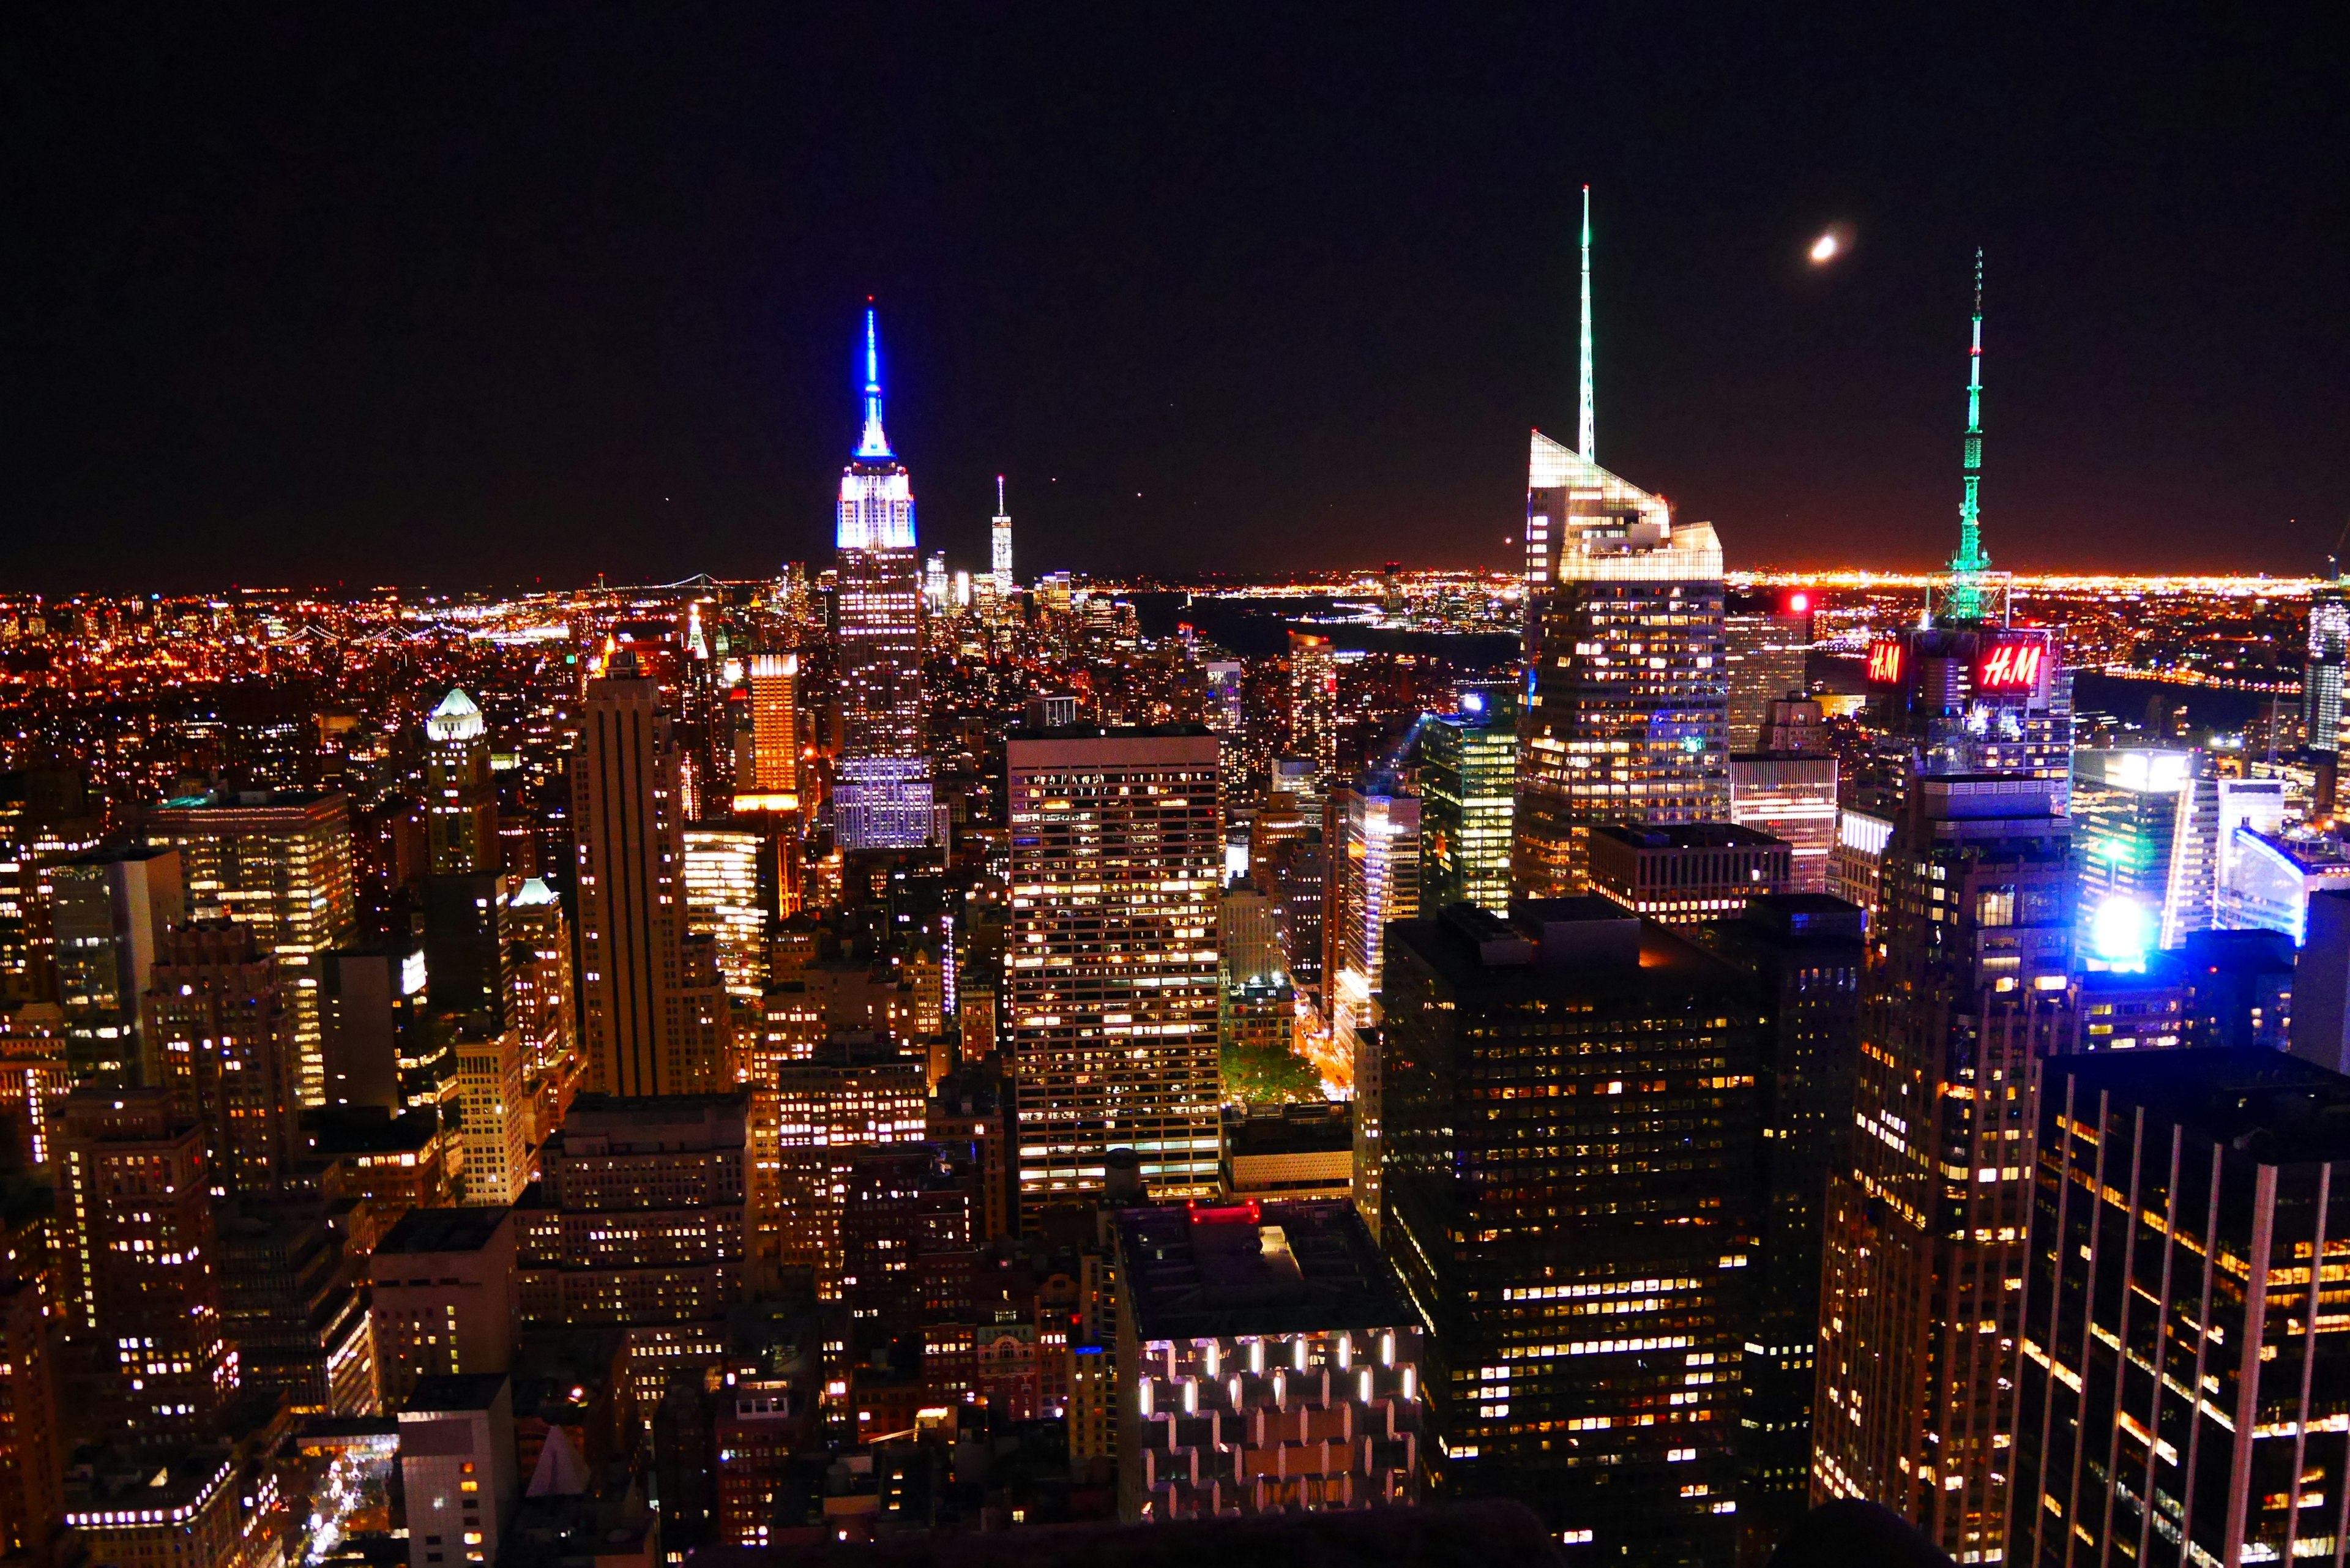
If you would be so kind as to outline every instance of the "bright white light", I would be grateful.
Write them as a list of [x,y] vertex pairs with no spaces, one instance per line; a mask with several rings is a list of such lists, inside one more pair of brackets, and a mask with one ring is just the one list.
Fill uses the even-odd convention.
[[2138,900],[2126,894],[2112,894],[2099,904],[2092,919],[2091,941],[2096,957],[2117,967],[2141,966],[2153,940],[2152,922],[2148,912]]
[[1841,252],[1841,243],[1837,235],[1832,231],[1824,234],[1815,240],[1810,248],[1809,254],[1811,260],[1816,264],[1824,264],[1835,258]]

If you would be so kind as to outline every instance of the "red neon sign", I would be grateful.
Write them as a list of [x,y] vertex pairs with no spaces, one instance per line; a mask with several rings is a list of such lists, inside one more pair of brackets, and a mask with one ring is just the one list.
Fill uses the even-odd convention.
[[1898,684],[1902,678],[1906,651],[1903,644],[1897,640],[1881,640],[1872,644],[1869,650],[1866,668],[1866,679],[1871,683]]
[[2036,688],[2043,668],[2046,645],[2036,639],[1995,641],[1985,648],[1975,670],[1975,685],[1981,691],[2018,691]]

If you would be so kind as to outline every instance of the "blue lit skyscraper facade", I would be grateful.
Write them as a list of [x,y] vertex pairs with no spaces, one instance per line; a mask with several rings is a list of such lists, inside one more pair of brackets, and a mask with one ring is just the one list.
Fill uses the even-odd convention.
[[837,514],[837,646],[843,744],[832,808],[837,841],[846,850],[914,848],[941,841],[941,825],[925,749],[925,715],[920,663],[920,583],[910,472],[892,451],[884,429],[878,333],[874,313],[868,309],[865,323],[863,420],[859,441],[841,480]]

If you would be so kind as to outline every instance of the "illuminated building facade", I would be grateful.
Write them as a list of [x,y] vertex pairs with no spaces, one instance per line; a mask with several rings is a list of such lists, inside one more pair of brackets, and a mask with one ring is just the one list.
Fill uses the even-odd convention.
[[152,967],[170,927],[185,914],[179,857],[175,850],[143,846],[91,851],[60,862],[52,869],[50,911],[60,1004],[65,1013],[70,1056],[80,1081],[130,1082],[148,1059],[139,1014]]
[[0,1549],[11,1556],[35,1561],[45,1551],[64,1509],[62,1480],[66,1467],[65,1434],[60,1423],[56,1378],[56,1338],[36,1282],[11,1272],[0,1273]]
[[770,849],[767,835],[748,827],[706,824],[683,828],[681,888],[685,901],[685,925],[690,934],[711,938],[717,969],[728,995],[744,1003],[755,1003],[764,992],[767,976],[766,929],[770,913],[762,902],[762,857]]
[[1415,919],[1420,910],[1422,801],[1403,792],[1392,778],[1375,778],[1360,786],[1340,789],[1334,797],[1332,816],[1340,837],[1330,858],[1329,890],[1326,897],[1324,973],[1328,977],[1329,1018],[1339,1048],[1352,1052],[1357,1032],[1378,1023],[1378,999],[1387,927],[1393,920]]
[[1513,1498],[1534,1509],[1568,1546],[1567,1559],[1729,1562],[1736,1521],[1736,1441],[1748,1268],[1757,1249],[1752,1173],[1757,1129],[1757,1010],[1738,971],[1656,926],[1590,897],[1520,903],[1509,922],[1464,904],[1390,932],[1382,1032],[1386,1127],[1382,1241],[1426,1323],[1431,1458],[1447,1496]]
[[2056,632],[2042,628],[2009,628],[1987,621],[1908,628],[1872,643],[1867,660],[1867,722],[1907,756],[1908,773],[1995,774],[2050,781],[2056,812],[2068,810],[2073,767],[2072,675],[2061,666],[2062,644]]
[[2284,1563],[2340,1558],[2350,1455],[2341,1438],[2336,1314],[2326,1312],[2350,1231],[2350,1191],[2333,1193],[2332,1176],[2350,1156],[2350,1080],[2272,1050],[2107,1053],[2049,1062],[2039,1132],[2038,1198],[2023,1283],[2012,1562],[2087,1565]]
[[1420,1501],[1426,1403],[1417,1317],[1353,1207],[1342,1199],[1124,1210],[1118,1217],[1118,1277],[1126,1306],[1118,1323],[1118,1455],[1120,1518],[1131,1522],[1402,1506]]
[[2218,898],[2218,929],[2265,929],[2289,936],[2297,949],[2306,941],[2309,903],[2317,892],[2350,888],[2350,849],[2332,837],[2291,836],[2280,832],[2263,832],[2246,826],[2232,829],[2226,841]]
[[1337,771],[1338,709],[1336,661],[1330,638],[1292,629],[1288,633],[1290,746],[1293,753],[1312,762],[1314,783],[1325,787],[1334,781]]
[[500,1371],[433,1376],[421,1380],[398,1411],[402,1491],[409,1531],[409,1568],[440,1568],[440,1564],[493,1564],[500,1561],[502,1542],[512,1526],[518,1485],[511,1380]]
[[1461,692],[1458,712],[1435,718],[1419,730],[1418,778],[1421,794],[1421,868],[1426,907],[1432,909],[1465,900],[1499,914],[1506,912],[1510,890],[1518,741],[1516,692],[1502,689],[1472,688]]
[[1758,1070],[1762,1136],[1754,1147],[1761,1242],[1748,1278],[1751,1295],[1741,1378],[1738,1515],[1741,1561],[1762,1561],[1782,1534],[1808,1511],[1824,1216],[1829,1179],[1850,1165],[1853,1102],[1859,1055],[1859,1000],[1865,961],[1862,912],[1851,904],[1811,892],[1757,896],[1739,917],[1701,927],[1694,940],[1744,974],[1762,1018]]
[[296,1034],[295,1092],[303,1106],[326,1103],[319,967],[325,953],[348,944],[356,929],[356,872],[348,805],[341,794],[300,791],[252,791],[173,799],[146,813],[147,841],[179,850],[185,898],[190,909],[218,904],[231,919],[253,928],[258,942],[274,954],[293,1003]]
[[521,1032],[534,1075],[575,1076],[577,1066],[576,995],[570,932],[559,898],[543,879],[525,879],[508,902],[506,928],[511,948],[506,970],[511,993],[509,1023]]
[[1790,846],[1786,891],[1828,894],[1831,863],[1836,844],[1838,819],[1837,765],[1835,756],[1784,753],[1733,754],[1729,763],[1730,821],[1783,841]]
[[2070,827],[2045,777],[1918,776],[1884,860],[1880,918],[1871,935],[1882,950],[1865,993],[1853,1162],[1829,1184],[1813,1457],[1814,1498],[1863,1497],[1903,1513],[1955,1558],[2004,1562],[2011,1499],[2013,1383],[2025,1232],[2030,1220],[2039,1062],[2072,1037]]
[[364,1416],[378,1408],[378,1385],[363,1260],[350,1248],[353,1217],[325,1198],[309,1194],[286,1194],[239,1200],[215,1210],[215,1269],[224,1335],[237,1345],[241,1387],[284,1390],[295,1409],[339,1416]]
[[515,1215],[503,1205],[411,1209],[378,1243],[369,1260],[370,1307],[381,1410],[395,1411],[405,1406],[421,1379],[438,1376],[504,1373],[511,1366],[517,1328]]
[[203,1130],[207,1179],[214,1193],[267,1191],[279,1186],[293,1148],[295,1116],[289,1069],[295,1047],[293,1009],[273,956],[259,950],[251,929],[224,919],[184,921],[170,931],[143,1002],[145,1033],[152,1049],[144,1081],[172,1093],[177,1116],[194,1121]]
[[1801,695],[1806,689],[1807,659],[1814,639],[1812,601],[1807,590],[1789,589],[1728,596],[1723,627],[1730,746],[1734,752],[1762,750],[1773,702]]
[[499,871],[496,798],[491,774],[490,748],[485,716],[466,692],[453,687],[426,720],[427,821],[432,870],[436,877]]
[[1894,824],[1889,818],[1849,808],[1839,808],[1836,820],[1837,839],[1830,854],[1827,893],[1862,909],[1873,933],[1879,915],[1885,857],[1893,835]]
[[797,707],[799,660],[797,653],[754,653],[750,659],[750,681],[753,730],[753,793],[769,796],[791,795],[795,803],[799,789],[799,742]]
[[2303,696],[2303,719],[2307,748],[2323,758],[2337,756],[2341,746],[2345,665],[2350,662],[2350,583],[2345,583],[2337,565],[2331,579],[2314,588],[2311,595]]
[[837,656],[843,742],[832,805],[836,836],[843,850],[914,848],[941,841],[942,831],[926,753],[926,718],[920,663],[921,606],[913,501],[909,472],[891,450],[882,422],[882,389],[875,315],[868,308],[865,323],[864,420],[859,442],[841,481],[837,511]]
[[1401,793],[1392,780],[1376,778],[1360,787],[1341,789],[1332,798],[1329,820],[1336,836],[1330,847],[1324,923],[1326,1015],[1334,1052],[1347,1064],[1358,1106],[1353,1135],[1357,1165],[1365,1173],[1357,1191],[1376,1236],[1380,1215],[1378,1180],[1382,1128],[1378,1026],[1386,943],[1390,922],[1416,918],[1420,910],[1421,801]]
[[[2208,759],[2198,752],[2131,749],[2076,752],[2072,808],[2080,875],[2078,950],[2093,962],[2133,962],[2152,949],[2175,950],[2192,933],[2213,927],[2222,851],[2236,824],[2222,820],[2222,805],[2238,805],[2237,781],[2213,778]],[[2276,781],[2258,781],[2273,795]]]
[[213,1256],[213,1216],[202,1128],[177,1112],[168,1090],[85,1088],[67,1096],[59,1137],[59,1294],[76,1361],[100,1373],[102,1409],[90,1423],[140,1440],[201,1438],[238,1388],[238,1357],[223,1334]]
[[997,478],[998,505],[991,522],[991,574],[995,593],[999,599],[1008,598],[1015,590],[1012,519],[1004,500],[1004,476],[999,474]]
[[463,1158],[464,1191],[470,1203],[504,1205],[515,1202],[528,1182],[532,1106],[525,1085],[530,1054],[519,1028],[511,1023],[502,1028],[478,1028],[461,1023],[455,1047]]
[[1209,1196],[1217,1177],[1220,1119],[1218,901],[1223,846],[1219,740],[1199,726],[1120,730],[1079,727],[1012,733],[1007,742],[1007,784],[1012,840],[1012,907],[1004,1004],[1016,1095],[1023,1210],[1102,1190],[1109,1149],[1133,1148],[1153,1197]]
[[156,1564],[162,1568],[237,1563],[244,1560],[239,1522],[238,1455],[227,1444],[182,1444],[143,1453],[138,1464],[93,1466],[66,1489],[62,1519],[93,1564]]
[[1587,874],[1592,892],[1639,916],[1666,925],[1685,926],[1734,916],[1755,896],[1787,891],[1792,851],[1785,841],[1733,823],[1700,823],[1668,827],[1601,824],[1588,829]]
[[740,1092],[649,1097],[582,1094],[541,1151],[542,1179],[517,1210],[518,1292],[524,1321],[534,1324],[651,1325],[697,1323],[721,1318],[741,1292],[747,1239],[746,1218],[748,1096]]
[[580,931],[580,984],[588,1081],[601,1092],[636,1096],[695,1093],[713,1086],[715,1063],[705,1063],[688,1021],[678,753],[657,682],[636,676],[634,661],[625,650],[613,660],[611,674],[588,682],[578,748],[572,770]]
[[841,1242],[848,1162],[857,1152],[924,1138],[928,1118],[929,1082],[922,1058],[900,1054],[883,1043],[845,1040],[822,1046],[808,1059],[782,1061],[774,1067],[775,1175],[770,1227],[777,1267],[810,1269],[820,1299],[838,1299],[843,1273]]
[[40,999],[53,949],[41,912],[51,905],[56,864],[98,847],[104,830],[104,818],[91,799],[86,776],[70,769],[30,769],[0,774],[0,997],[14,1002]]
[[1221,660],[1202,664],[1208,688],[1206,721],[1210,728],[1220,734],[1240,735],[1245,719],[1244,692],[1245,666],[1236,661]]
[[1529,689],[1520,721],[1513,880],[1517,891],[1540,897],[1583,890],[1588,828],[1600,821],[1659,826],[1721,819],[1726,815],[1729,739],[1721,545],[1711,524],[1676,524],[1664,500],[1637,488],[1537,431],[1531,441],[1525,542]]

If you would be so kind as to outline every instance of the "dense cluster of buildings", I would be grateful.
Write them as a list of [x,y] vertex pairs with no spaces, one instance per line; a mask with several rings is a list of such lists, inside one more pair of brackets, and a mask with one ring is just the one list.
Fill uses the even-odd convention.
[[1813,1504],[1858,1497],[1896,1509],[1962,1563],[2340,1560],[2345,1455],[2330,1171],[2350,1116],[2350,853],[2333,831],[2339,595],[2312,607],[2304,742],[2251,753],[2079,713],[2064,630],[2025,621],[1981,550],[1979,305],[1960,553],[1924,602],[1855,640],[1818,635],[1827,590],[1730,588],[1715,532],[1597,465],[1587,404],[1577,447],[1532,437],[1515,659],[1355,649],[1341,620],[1294,619],[1252,651],[1059,572],[1022,586],[1001,487],[984,572],[920,553],[910,472],[886,435],[879,327],[864,319],[861,429],[841,481],[831,568],[508,602],[9,610],[13,770],[0,783],[0,1550],[60,1563],[642,1563],[911,1532],[1517,1499],[1575,1561],[1757,1563]]

